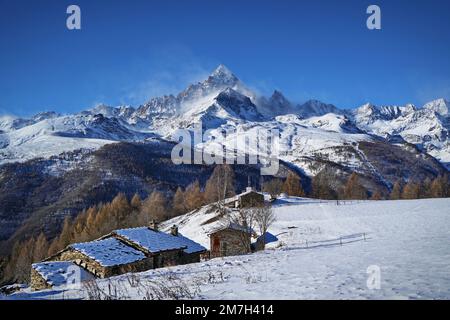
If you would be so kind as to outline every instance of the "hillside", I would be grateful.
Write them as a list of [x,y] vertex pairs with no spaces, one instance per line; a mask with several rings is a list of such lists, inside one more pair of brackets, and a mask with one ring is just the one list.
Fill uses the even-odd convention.
[[[418,299],[450,299],[450,271],[447,266],[450,259],[450,248],[447,244],[450,237],[449,223],[450,219],[450,199],[431,199],[427,200],[346,202],[339,205],[334,202],[295,198],[284,198],[273,204],[277,220],[269,230],[278,240],[270,243],[266,251],[248,255],[214,259],[196,264],[154,270],[135,275],[142,282],[153,282],[171,277],[178,279],[187,285],[196,299]],[[166,227],[173,223],[179,223],[181,233],[209,246],[205,232],[214,224],[203,224],[212,217],[205,208],[167,222]],[[53,291],[34,293],[22,292],[8,298],[16,299],[87,298],[86,290],[58,288]],[[143,299],[143,295],[129,284],[129,276],[122,276],[107,280],[97,280],[99,287],[113,285],[120,289],[124,298]],[[368,272],[378,266],[381,272],[380,289],[369,289],[367,285]]]
[[[178,187],[185,187],[198,179],[202,187],[210,176],[215,166],[199,165],[173,165],[170,156],[173,143],[159,141],[151,143],[118,143],[106,145],[98,150],[69,153],[47,159],[36,159],[21,163],[6,164],[0,167],[0,253],[7,253],[15,241],[44,232],[51,238],[59,232],[65,216],[74,216],[84,209],[97,204],[111,201],[120,191],[130,198],[137,192],[143,199],[155,190],[160,191],[171,197]],[[247,184],[249,177],[256,185],[260,180],[258,165],[233,165],[237,190],[242,190]],[[288,170],[287,166],[281,162],[279,177],[285,177]]]

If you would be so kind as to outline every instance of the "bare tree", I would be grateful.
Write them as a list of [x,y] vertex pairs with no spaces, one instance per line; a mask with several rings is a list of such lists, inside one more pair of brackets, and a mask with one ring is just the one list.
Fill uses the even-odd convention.
[[209,203],[216,202],[220,212],[223,214],[225,213],[224,204],[224,200],[227,198],[235,195],[234,188],[234,172],[230,165],[226,164],[216,166],[211,176],[208,180],[206,184],[205,191],[205,195]]
[[259,207],[253,208],[254,212],[254,215],[255,223],[261,236],[260,239],[260,243],[263,250],[265,247],[265,235],[269,228],[275,221],[275,217],[274,213],[270,204],[267,204]]

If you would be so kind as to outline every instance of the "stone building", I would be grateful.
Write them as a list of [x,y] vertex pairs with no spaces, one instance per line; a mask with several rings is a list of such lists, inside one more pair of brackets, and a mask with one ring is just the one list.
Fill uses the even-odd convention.
[[35,291],[39,290],[50,289],[54,286],[67,285],[76,285],[80,283],[94,279],[94,276],[72,262],[64,261],[54,261],[52,262],[46,262],[36,263],[32,265],[31,278],[31,288]]
[[99,279],[131,272],[139,272],[154,268],[153,258],[147,256],[142,252],[127,245],[118,239],[111,237],[103,239],[84,243],[73,244],[67,247],[67,248],[51,258],[51,261],[71,261],[89,272]]
[[230,208],[242,208],[259,207],[264,205],[264,195],[256,191],[252,187],[247,187],[246,191],[233,197],[229,198],[225,200],[225,205]]
[[215,229],[209,234],[210,240],[210,254],[211,258],[217,257],[238,255],[250,253],[251,251],[251,244],[252,230],[244,227],[240,225],[233,223],[229,223],[216,229]]
[[104,278],[131,272],[140,272],[152,269],[189,263],[200,262],[200,257],[207,251],[204,247],[180,234],[177,227],[173,226],[170,233],[159,232],[154,224],[153,228],[146,227],[117,230],[97,240],[84,243],[73,244],[41,263],[32,266],[31,277],[31,287],[39,290],[51,287],[55,284],[49,283],[39,270],[49,269],[46,264],[52,264],[56,266],[63,263],[70,263],[97,278]]

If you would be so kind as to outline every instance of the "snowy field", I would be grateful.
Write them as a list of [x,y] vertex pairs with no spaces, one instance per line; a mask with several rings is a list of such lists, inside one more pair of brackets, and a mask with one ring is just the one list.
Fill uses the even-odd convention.
[[[248,255],[214,259],[196,264],[154,270],[132,276],[127,275],[97,282],[105,291],[113,282],[126,299],[144,299],[146,294],[136,284],[136,278],[140,281],[181,283],[189,289],[189,298],[202,299],[450,299],[450,199],[351,202],[341,203],[289,198],[277,201],[274,207],[277,220],[269,231],[279,239],[269,244],[266,251]],[[212,216],[201,210],[168,222],[166,227],[175,222],[180,223],[180,232],[209,247],[208,239],[205,233],[209,227],[203,223]],[[88,291],[84,288],[62,288],[34,293],[24,292],[8,297],[12,299],[82,299],[88,297]],[[375,276],[379,275],[379,287],[367,284],[369,278]],[[368,274],[368,270],[379,270],[380,274]]]

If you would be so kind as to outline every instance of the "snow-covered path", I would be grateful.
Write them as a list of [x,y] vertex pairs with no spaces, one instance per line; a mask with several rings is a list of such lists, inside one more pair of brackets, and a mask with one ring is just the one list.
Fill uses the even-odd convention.
[[[334,202],[323,203],[305,200],[294,201],[288,205],[284,203],[274,207],[277,219],[270,231],[280,240],[270,244],[268,250],[250,255],[215,259],[202,263],[149,271],[138,275],[143,278],[156,279],[168,271],[178,276],[188,285],[200,288],[197,299],[409,299],[450,299],[450,199],[431,199],[404,201],[371,201],[338,205]],[[369,267],[380,269],[380,289],[369,289],[367,285]],[[19,294],[15,298],[58,298],[54,291],[46,293],[32,294]],[[82,298],[85,294],[80,291],[66,291],[65,297]],[[197,238],[199,229],[187,224],[181,231],[186,236],[197,229]],[[134,293],[130,287],[130,297],[140,298],[139,294]],[[115,279],[127,285],[124,276]],[[200,221],[199,217],[192,216],[192,222]],[[357,234],[366,234],[366,240]],[[338,240],[344,238],[342,247]]]

